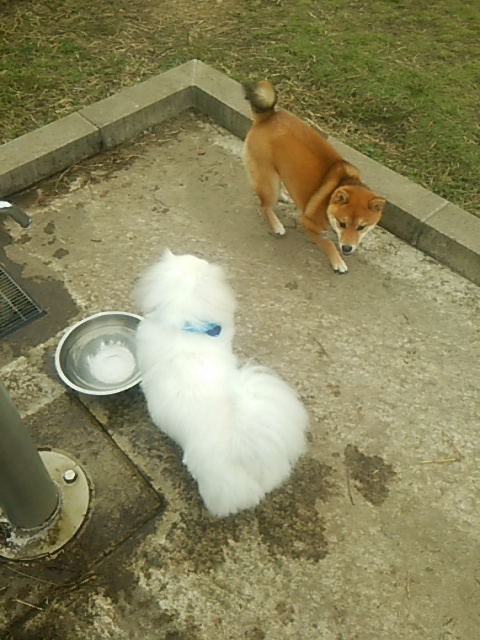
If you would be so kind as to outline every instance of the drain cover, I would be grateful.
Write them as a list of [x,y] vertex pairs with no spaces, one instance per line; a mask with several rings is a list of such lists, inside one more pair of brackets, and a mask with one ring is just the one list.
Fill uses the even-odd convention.
[[12,279],[1,267],[0,270],[0,338],[6,336],[45,314],[17,284]]

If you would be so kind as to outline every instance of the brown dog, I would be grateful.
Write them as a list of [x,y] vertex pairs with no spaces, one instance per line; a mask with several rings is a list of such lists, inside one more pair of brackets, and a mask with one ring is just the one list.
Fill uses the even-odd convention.
[[274,211],[282,182],[301,214],[300,222],[311,238],[326,254],[335,272],[345,273],[348,269],[333,242],[321,236],[331,228],[337,233],[340,249],[345,256],[354,252],[363,236],[378,224],[386,201],[374,193],[361,182],[358,170],[342,158],[324,139],[321,135],[303,121],[288,113],[274,110],[278,98],[271,82],[263,81],[245,87],[246,99],[250,102],[254,121],[245,141],[244,162],[253,187],[259,199],[261,209],[276,234],[284,236],[285,230]]

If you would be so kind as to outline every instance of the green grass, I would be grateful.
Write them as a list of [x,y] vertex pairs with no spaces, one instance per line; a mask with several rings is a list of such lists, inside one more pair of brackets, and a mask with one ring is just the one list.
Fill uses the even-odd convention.
[[268,76],[278,85],[281,104],[372,157],[461,206],[480,215],[480,157],[479,134],[480,72],[478,36],[480,29],[480,4],[447,0],[287,0],[43,0],[0,0],[0,140],[6,141],[159,72],[195,57],[241,81]]

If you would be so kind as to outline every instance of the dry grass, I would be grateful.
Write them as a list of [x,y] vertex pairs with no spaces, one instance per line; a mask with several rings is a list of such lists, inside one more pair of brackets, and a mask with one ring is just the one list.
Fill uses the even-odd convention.
[[480,101],[480,72],[478,60],[478,34],[480,30],[480,6],[476,3],[466,5],[458,0],[438,0],[433,4],[424,0],[251,0],[114,0],[0,0],[0,102],[1,140],[6,141],[191,58],[198,58],[239,80],[268,77],[278,85],[282,105],[303,116],[358,149],[473,212],[480,213],[480,163],[478,105]]

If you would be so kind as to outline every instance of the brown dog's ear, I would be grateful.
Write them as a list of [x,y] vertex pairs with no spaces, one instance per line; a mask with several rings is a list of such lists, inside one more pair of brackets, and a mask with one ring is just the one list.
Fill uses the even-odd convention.
[[369,205],[369,209],[374,212],[377,213],[382,213],[384,207],[386,203],[385,199],[379,198],[375,198],[370,201]]
[[333,203],[342,204],[348,204],[350,198],[348,192],[343,189],[339,188],[334,192],[332,199]]

